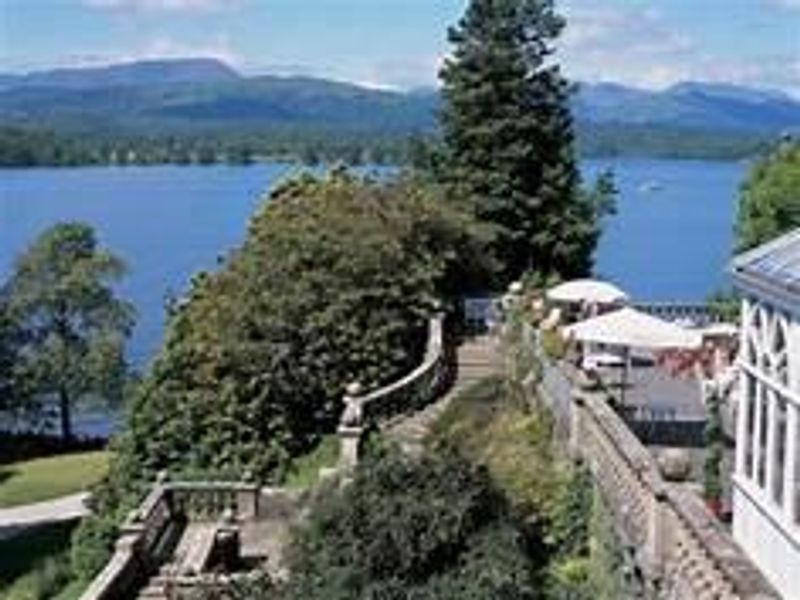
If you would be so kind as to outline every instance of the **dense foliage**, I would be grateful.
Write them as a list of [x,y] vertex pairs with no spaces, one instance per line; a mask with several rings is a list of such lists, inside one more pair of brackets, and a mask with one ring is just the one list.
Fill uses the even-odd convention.
[[22,343],[22,333],[17,322],[12,316],[7,301],[0,295],[0,412],[14,410],[22,405],[22,394],[21,394],[18,369],[21,363],[21,358],[19,354]]
[[34,404],[42,415],[54,398],[57,403],[62,435],[66,441],[72,437],[71,411],[76,403],[95,399],[116,400],[120,398],[126,377],[124,342],[133,324],[132,307],[115,296],[112,286],[123,274],[125,267],[117,257],[101,248],[92,227],[79,223],[62,223],[45,230],[17,260],[6,291],[9,315],[21,332],[22,345],[17,349],[15,369],[18,389],[25,387],[26,408]]
[[534,565],[526,553],[525,541],[508,516],[503,502],[485,472],[452,455],[429,455],[416,462],[392,451],[368,459],[359,466],[350,485],[342,491],[326,496],[312,512],[308,523],[295,539],[291,567],[292,575],[286,597],[299,600],[370,599],[458,600],[491,598],[520,599],[537,598]]
[[739,160],[756,156],[770,144],[773,137],[771,134],[722,130],[688,128],[675,126],[641,125],[582,123],[577,128],[577,139],[579,154],[586,157],[651,157],[667,159],[686,159]]
[[573,124],[569,106],[570,86],[550,57],[564,21],[555,13],[552,0],[472,0],[459,24],[448,33],[454,50],[441,72],[443,102],[441,121],[444,147],[439,167],[443,176],[473,208],[477,216],[497,227],[493,250],[504,268],[505,280],[517,279],[526,270],[568,277],[583,275],[590,271],[592,255],[599,236],[599,221],[606,207],[603,194],[583,194],[575,156]]
[[741,190],[737,223],[738,250],[745,250],[766,242],[792,229],[800,226],[800,150],[800,141],[785,141],[753,166],[749,175]]
[[290,458],[305,451],[336,424],[341,410],[341,397],[347,384],[357,380],[369,389],[400,376],[420,359],[427,320],[439,297],[456,291],[470,260],[477,264],[482,254],[466,219],[438,201],[435,192],[404,181],[383,184],[357,179],[343,172],[334,172],[321,180],[309,176],[280,185],[252,220],[245,243],[225,260],[218,273],[197,275],[186,298],[174,306],[163,348],[134,398],[126,431],[118,442],[119,459],[110,487],[127,489],[132,481],[145,481],[159,470],[214,472],[218,476],[240,477],[247,470],[261,477],[281,478]]

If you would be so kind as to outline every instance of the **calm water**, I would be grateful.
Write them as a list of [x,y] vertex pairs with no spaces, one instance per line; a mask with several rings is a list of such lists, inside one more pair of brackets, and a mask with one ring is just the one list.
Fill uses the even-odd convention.
[[[127,260],[131,272],[119,289],[138,309],[138,324],[130,346],[130,359],[142,366],[160,344],[165,298],[182,293],[190,276],[199,270],[213,268],[220,256],[243,239],[247,221],[269,186],[292,172],[295,167],[275,164],[246,167],[177,167],[2,170],[0,179],[0,281],[6,279],[15,257],[44,228],[62,220],[80,220],[93,224],[104,243]],[[726,283],[725,268],[730,253],[736,189],[745,171],[743,164],[693,161],[628,160],[587,162],[583,169],[590,176],[609,166],[614,169],[620,191],[619,214],[610,220],[598,251],[596,272],[616,282],[639,300],[699,300]],[[645,192],[647,186],[660,188]]]

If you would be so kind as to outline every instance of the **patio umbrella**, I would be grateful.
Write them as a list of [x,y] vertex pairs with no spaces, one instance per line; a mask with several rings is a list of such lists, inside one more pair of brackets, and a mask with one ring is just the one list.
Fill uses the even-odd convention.
[[670,349],[696,349],[702,346],[702,337],[700,333],[657,318],[630,307],[626,307],[615,311],[579,322],[565,328],[564,333],[565,337],[586,343],[594,343],[622,347],[625,354],[621,393],[621,401],[624,401],[625,388],[627,384],[631,348],[659,350]]
[[582,342],[596,343],[631,348],[656,349],[696,349],[702,345],[702,336],[697,332],[660,319],[630,307],[624,308],[576,323],[563,329],[565,336]]
[[577,304],[581,303],[609,305],[628,301],[627,294],[611,283],[589,279],[579,279],[566,282],[556,286],[547,291],[546,296],[548,300],[565,303]]

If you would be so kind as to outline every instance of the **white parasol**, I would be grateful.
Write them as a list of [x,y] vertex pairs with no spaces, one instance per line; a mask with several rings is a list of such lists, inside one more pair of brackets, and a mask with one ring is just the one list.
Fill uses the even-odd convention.
[[546,294],[547,299],[551,301],[576,304],[583,303],[604,305],[622,303],[628,300],[627,294],[611,283],[589,279],[579,279],[566,282],[551,288]]

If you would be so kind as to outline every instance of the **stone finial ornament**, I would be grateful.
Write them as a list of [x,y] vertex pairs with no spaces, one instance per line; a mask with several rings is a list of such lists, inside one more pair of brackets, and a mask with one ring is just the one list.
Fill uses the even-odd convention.
[[668,448],[660,452],[658,459],[659,469],[666,480],[674,482],[682,482],[687,480],[691,472],[691,462],[689,454],[685,449],[677,448]]

